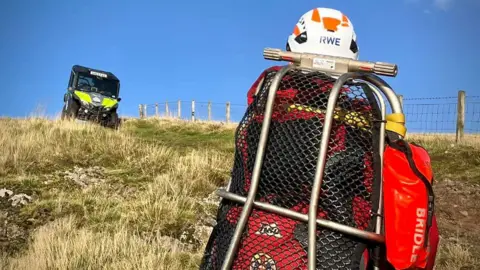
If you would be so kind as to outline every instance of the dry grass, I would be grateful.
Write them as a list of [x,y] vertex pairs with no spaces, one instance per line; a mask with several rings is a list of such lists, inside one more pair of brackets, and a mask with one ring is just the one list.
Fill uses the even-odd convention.
[[[197,269],[208,234],[202,233],[204,219],[217,211],[214,206],[202,202],[216,187],[226,184],[232,164],[234,124],[226,125],[219,123],[191,123],[171,119],[127,120],[118,132],[90,125],[80,125],[76,123],[31,118],[33,119],[0,119],[0,146],[4,151],[0,158],[0,188],[8,188],[17,193],[25,193],[33,197],[33,202],[27,206],[14,208],[0,202],[0,223],[8,226],[4,231],[0,224],[1,268],[13,269]],[[451,137],[410,135],[409,139],[420,142],[429,149],[436,178],[437,212],[442,239],[437,261],[438,269],[474,269],[479,266],[480,250],[476,244],[480,239],[480,233],[475,229],[480,220],[480,211],[476,209],[475,202],[480,199],[477,186],[480,182],[480,152],[475,143],[456,145]],[[83,189],[57,172],[71,170],[73,166],[90,167],[97,165],[104,167],[102,182]],[[467,217],[459,211],[468,212]]]
[[436,269],[439,270],[456,270],[477,269],[480,265],[480,259],[478,255],[474,253],[468,243],[463,243],[459,238],[448,239],[442,238],[439,244],[441,248],[438,251],[436,260],[437,264]]
[[115,167],[133,167],[138,169],[143,173],[151,173],[163,166],[163,161],[172,155],[171,148],[154,146],[139,143],[133,138],[122,133],[111,132],[92,125],[82,125],[72,122],[48,122],[42,119],[33,119],[24,121],[14,120],[1,120],[0,145],[4,153],[0,158],[0,175],[48,172],[67,166],[80,165],[104,164]]
[[[7,188],[17,193],[26,193],[34,198],[33,203],[20,209],[4,207],[0,209],[9,215],[7,227],[14,228],[3,245],[4,256],[10,256],[9,267],[16,269],[31,269],[33,264],[38,269],[68,269],[77,268],[96,269],[105,264],[112,269],[194,269],[198,261],[206,239],[194,239],[200,221],[213,213],[211,207],[198,203],[217,187],[226,183],[231,165],[231,157],[225,150],[231,142],[218,138],[215,145],[189,147],[183,151],[176,151],[178,146],[169,147],[166,143],[154,143],[134,131],[150,129],[173,129],[186,139],[200,132],[221,132],[230,128],[219,124],[203,124],[188,126],[178,121],[150,120],[144,123],[127,122],[121,131],[113,131],[90,125],[79,125],[75,123],[32,119],[28,120],[0,120],[0,146],[7,151],[1,158],[0,188]],[[100,184],[83,189],[67,181],[55,173],[70,169],[74,165],[85,167],[100,164],[106,168],[104,172],[106,180]],[[27,234],[38,227],[26,251]],[[189,244],[179,248],[171,245],[181,240]]]
[[197,253],[192,254],[190,250],[186,248],[180,243],[169,238],[158,236],[147,240],[130,233],[127,227],[119,225],[112,234],[94,232],[88,229],[77,227],[76,219],[72,217],[58,220],[41,228],[35,233],[33,243],[28,249],[25,256],[12,260],[8,269],[36,269],[40,270],[53,269],[152,269],[195,269],[196,263],[201,255]]
[[[435,144],[438,146],[442,146],[454,144],[457,144],[456,139],[456,134],[439,134],[431,133],[427,134],[409,133],[407,135],[407,139],[414,140],[420,140],[425,143],[431,144]],[[464,139],[460,139],[460,143],[465,146],[475,147],[476,149],[480,149],[480,134],[465,134],[463,138]]]

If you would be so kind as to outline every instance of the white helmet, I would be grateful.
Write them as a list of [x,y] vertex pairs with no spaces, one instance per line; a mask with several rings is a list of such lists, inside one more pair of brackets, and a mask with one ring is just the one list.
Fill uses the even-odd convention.
[[293,32],[288,38],[286,48],[288,51],[304,53],[313,53],[348,58],[357,60],[359,51],[353,26],[348,17],[338,10],[327,8],[316,8],[309,11],[302,16],[295,26]]

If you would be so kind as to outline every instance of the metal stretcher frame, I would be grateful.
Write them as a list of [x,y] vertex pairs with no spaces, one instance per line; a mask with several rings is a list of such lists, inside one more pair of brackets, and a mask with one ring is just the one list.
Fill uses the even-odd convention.
[[[385,138],[386,134],[385,130],[386,114],[386,108],[385,103],[379,91],[374,87],[369,88],[374,94],[380,104],[381,114],[382,120],[380,126],[379,151],[380,155],[380,171],[383,171],[383,166],[384,154],[383,156],[385,145]],[[376,214],[375,231],[376,235],[382,235],[383,231],[383,222],[382,218],[383,210],[383,174],[380,174],[379,193],[380,194],[378,204],[378,209]],[[373,269],[378,270],[378,265],[375,265]],[[379,249],[377,246],[375,252],[379,253]],[[376,254],[376,257],[379,258],[379,254]],[[370,86],[370,83],[366,83]]]
[[[381,167],[383,171],[383,156],[385,137],[386,107],[381,92],[385,95],[390,104],[393,113],[402,113],[401,105],[395,93],[387,83],[376,75],[358,71],[343,73],[336,81],[330,93],[323,127],[320,147],[308,214],[303,214],[267,203],[255,201],[259,183],[270,126],[275,96],[282,79],[289,71],[300,68],[294,65],[287,65],[277,72],[271,83],[268,93],[260,137],[254,164],[250,188],[246,198],[228,191],[230,184],[224,189],[219,189],[216,194],[223,199],[230,200],[244,205],[223,263],[222,268],[226,270],[231,269],[241,238],[249,217],[254,207],[259,209],[304,222],[308,222],[308,270],[316,270],[316,225],[342,233],[377,243],[384,243],[384,237],[382,233],[382,224],[383,192],[382,185],[383,179],[380,179],[380,193],[376,218],[375,232],[366,231],[317,217],[318,204],[327,156],[328,144],[332,127],[335,106],[342,86],[349,80],[362,80],[368,85],[380,104],[381,116],[379,148]],[[314,69],[311,71],[319,71]]]

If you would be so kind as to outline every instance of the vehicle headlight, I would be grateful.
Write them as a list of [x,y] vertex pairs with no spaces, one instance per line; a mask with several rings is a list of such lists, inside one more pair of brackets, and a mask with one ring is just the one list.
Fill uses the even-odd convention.
[[89,107],[91,105],[89,103],[83,100],[81,100],[82,105],[86,107]]

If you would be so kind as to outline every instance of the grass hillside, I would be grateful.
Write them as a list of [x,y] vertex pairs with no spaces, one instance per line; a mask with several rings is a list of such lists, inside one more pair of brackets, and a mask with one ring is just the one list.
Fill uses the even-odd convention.
[[[234,126],[211,123],[191,123],[172,120],[127,120],[118,132],[94,126],[32,118],[26,120],[0,119],[0,227],[0,268],[8,269],[197,269],[211,229],[212,219],[217,207],[217,198],[211,194],[218,187],[227,184],[232,163]],[[480,218],[476,203],[480,198],[480,149],[476,146],[456,146],[444,139],[412,137],[430,151],[435,174],[436,208],[442,237],[437,269],[479,269],[480,249],[477,244],[480,240],[480,232],[477,228]]]

